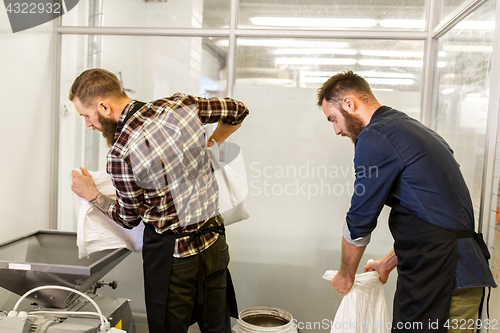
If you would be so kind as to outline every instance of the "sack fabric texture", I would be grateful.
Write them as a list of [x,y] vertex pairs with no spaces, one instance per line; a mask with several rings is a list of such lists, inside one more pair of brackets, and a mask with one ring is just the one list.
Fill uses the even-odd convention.
[[224,220],[224,225],[226,226],[249,218],[249,215],[244,206],[244,200],[248,192],[245,169],[241,151],[237,145],[230,143],[222,143],[221,147],[235,156],[228,164],[220,161],[220,146],[214,142],[208,150],[219,189],[219,212]]
[[[125,229],[103,214],[88,201],[74,194],[74,206],[78,220],[77,225],[77,244],[79,251],[79,259],[87,259],[92,253],[110,249],[122,248],[126,248],[134,252],[138,252],[142,251],[144,224],[142,223],[132,229]],[[97,189],[104,195],[116,200],[116,192],[110,176],[103,170],[95,172],[89,171],[95,183]]]
[[[352,288],[348,294],[344,296],[338,309],[334,319],[331,323],[331,333],[390,333],[393,322],[389,319],[383,287],[383,285],[379,279],[379,274],[375,271],[355,275],[355,280]],[[337,272],[329,270],[322,276],[327,280],[331,281]]]

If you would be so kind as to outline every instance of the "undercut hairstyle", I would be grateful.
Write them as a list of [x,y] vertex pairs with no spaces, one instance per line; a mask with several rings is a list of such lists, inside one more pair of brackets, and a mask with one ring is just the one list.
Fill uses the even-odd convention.
[[97,98],[117,98],[128,97],[124,91],[120,80],[112,73],[104,69],[95,68],[97,69],[90,69],[83,72],[76,78],[70,90],[69,98],[72,102],[77,97],[85,107],[89,107]]
[[350,94],[355,96],[364,102],[368,104],[376,100],[368,83],[364,78],[354,73],[350,70],[338,73],[331,77],[318,89],[317,98],[317,105],[321,107],[324,100],[333,104],[340,109],[342,104],[343,99],[345,96]]

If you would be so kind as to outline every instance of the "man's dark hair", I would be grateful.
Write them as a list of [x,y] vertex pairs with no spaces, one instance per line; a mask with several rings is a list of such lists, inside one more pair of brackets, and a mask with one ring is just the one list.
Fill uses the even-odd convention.
[[369,103],[376,100],[368,83],[364,78],[354,73],[350,70],[348,70],[334,75],[330,78],[318,89],[317,100],[317,105],[321,106],[324,100],[325,100],[336,105],[336,107],[341,108],[343,98],[348,94],[352,94],[354,95],[366,103]]
[[69,98],[72,102],[76,96],[79,100],[86,108],[98,98],[109,97],[128,97],[124,91],[120,80],[112,73],[104,69],[95,68],[84,71],[75,80],[70,90]]

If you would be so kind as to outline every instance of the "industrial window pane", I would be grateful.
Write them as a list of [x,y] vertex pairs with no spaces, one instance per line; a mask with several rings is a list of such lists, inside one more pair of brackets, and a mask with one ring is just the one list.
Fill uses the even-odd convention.
[[437,14],[441,21],[442,21],[447,18],[450,14],[458,8],[463,4],[463,3],[471,1],[469,0],[445,0],[437,2],[438,5],[437,10]]
[[[460,165],[472,196],[477,219],[480,204],[485,151],[489,95],[490,97],[491,70],[494,64],[493,51],[496,1],[487,1],[480,7],[441,38],[438,42],[439,59],[434,78],[434,91],[433,109],[436,115],[435,122],[436,129],[448,142],[455,153],[456,158]],[[440,62],[448,65],[443,67],[438,66]]]
[[73,105],[68,99],[69,90],[75,78],[85,69],[99,67],[104,68],[116,74],[121,80],[126,93],[132,98],[144,101],[149,101],[181,92],[205,97],[216,96],[225,97],[226,86],[221,85],[220,74],[225,73],[226,59],[226,52],[214,46],[211,38],[193,37],[167,37],[63,35],[62,40],[61,67],[61,81],[60,148],[59,229],[66,230],[76,230],[73,207],[73,196],[67,178],[72,169],[82,166],[94,171],[105,169],[106,154],[109,149],[100,133],[84,127],[84,119],[78,115]]
[[243,28],[257,28],[332,29],[388,30],[424,30],[426,25],[425,16],[428,0],[365,0],[343,1],[319,0],[304,1],[298,0],[239,0],[239,20],[238,27]]
[[[421,83],[423,60],[423,49],[424,45],[423,41],[362,40],[286,39],[238,38],[237,43],[236,74],[236,86],[247,85],[291,87],[316,89],[333,74],[343,70],[350,69],[365,77],[376,93],[382,98],[389,97],[389,102],[396,108],[400,100],[411,98],[414,103],[410,105],[404,104],[406,111],[416,118],[420,118]],[[214,42],[221,46],[227,45],[227,39]]]
[[94,26],[117,27],[154,27],[177,28],[204,28],[229,27],[230,0],[107,0],[80,0],[76,7],[62,17],[62,24],[68,26]]

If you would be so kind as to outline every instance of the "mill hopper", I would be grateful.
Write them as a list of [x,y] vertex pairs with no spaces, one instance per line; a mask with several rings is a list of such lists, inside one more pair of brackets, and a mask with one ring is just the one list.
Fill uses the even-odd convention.
[[[0,244],[0,286],[16,294],[21,295],[34,288],[49,285],[65,286],[85,292],[127,256],[131,252],[126,249],[117,249],[107,250],[92,254],[88,259],[78,259],[78,248],[76,244],[76,232],[48,231],[40,231]],[[65,308],[74,298],[75,294],[67,291],[47,289],[33,293],[27,298],[40,305],[48,307]]]

